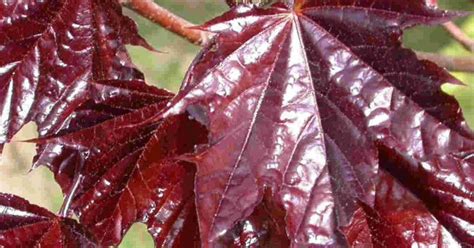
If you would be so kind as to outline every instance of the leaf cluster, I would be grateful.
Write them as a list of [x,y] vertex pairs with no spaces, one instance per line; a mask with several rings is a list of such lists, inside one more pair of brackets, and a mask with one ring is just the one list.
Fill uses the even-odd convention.
[[135,23],[124,15],[118,0],[30,0],[0,2],[0,145],[6,144],[27,122],[35,122],[40,130],[33,167],[46,166],[53,173],[65,196],[63,208],[57,215],[13,195],[0,194],[0,247],[90,247],[117,246],[130,227],[137,222],[145,223],[158,247],[474,247],[474,181],[474,133],[468,127],[456,100],[440,90],[443,83],[463,84],[431,61],[417,59],[416,53],[401,46],[403,30],[418,25],[437,25],[467,13],[435,9],[432,1],[366,0],[300,0],[280,2],[264,7],[227,1],[232,9],[199,27],[216,35],[195,58],[177,94],[145,84],[142,73],[132,64],[125,47],[129,43],[155,51],[138,33]]

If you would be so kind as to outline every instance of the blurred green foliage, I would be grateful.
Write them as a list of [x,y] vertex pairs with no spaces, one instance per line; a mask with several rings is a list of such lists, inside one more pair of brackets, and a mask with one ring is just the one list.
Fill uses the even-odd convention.
[[[189,64],[197,53],[199,48],[141,17],[130,11],[126,11],[126,14],[132,16],[139,25],[140,33],[155,47],[162,53],[152,53],[142,48],[134,47],[129,48],[133,60],[144,73],[148,82],[157,86],[177,92]],[[418,27],[407,31],[404,40],[405,46],[422,51],[439,53],[448,55],[471,56],[440,27]],[[155,0],[162,6],[194,23],[199,24],[223,12],[227,8],[223,0]],[[465,73],[453,74],[469,86],[456,86],[448,85],[443,89],[457,97],[461,104],[468,122],[474,127],[474,80],[474,75]],[[153,247],[152,239],[146,232],[146,227],[140,224],[134,226],[126,236],[121,247]],[[447,9],[474,10],[474,3],[469,0],[439,0],[441,7]],[[474,16],[456,21],[470,36],[474,38]]]
[[[199,51],[199,47],[194,45],[159,26],[130,11],[125,12],[138,23],[141,35],[155,47],[161,53],[152,53],[140,47],[129,47],[129,51],[134,61],[146,76],[147,82],[173,91],[177,91],[187,68]],[[223,3],[226,1],[212,0],[158,0],[157,2],[162,6],[192,22],[198,25],[225,11],[228,7]]]
[[[458,43],[441,27],[416,27],[406,32],[404,39],[405,46],[418,50],[456,56],[474,56],[473,54],[468,52]],[[442,88],[447,92],[455,96],[458,100],[463,108],[464,114],[470,126],[474,128],[474,74],[470,73],[453,73],[457,78],[464,82],[468,86],[456,86],[447,84]],[[474,10],[474,2],[469,0],[439,0],[441,7],[445,9],[460,10]],[[455,22],[461,27],[461,29],[471,37],[474,37],[474,16],[463,18]]]

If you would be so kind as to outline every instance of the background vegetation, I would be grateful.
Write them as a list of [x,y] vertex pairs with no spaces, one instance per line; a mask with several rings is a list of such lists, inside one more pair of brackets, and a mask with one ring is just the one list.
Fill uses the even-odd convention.
[[[139,25],[140,33],[156,48],[162,52],[158,54],[136,47],[128,47],[134,61],[145,74],[148,83],[174,91],[178,89],[184,74],[199,48],[126,9],[125,13],[135,19]],[[56,212],[60,209],[62,197],[59,187],[55,184],[52,176],[47,169],[41,168],[30,171],[31,161],[34,153],[34,144],[14,143],[7,145],[3,156],[0,161],[0,192],[13,193],[24,197],[33,203],[38,204]],[[404,41],[405,46],[421,51],[441,53],[451,55],[474,56],[467,52],[458,44],[440,27],[418,27],[407,32]],[[184,17],[194,23],[199,24],[221,13],[227,9],[223,0],[154,0],[161,5]],[[447,85],[443,88],[451,94],[455,95],[462,105],[466,117],[471,126],[474,127],[474,74],[460,73],[453,74],[466,83],[466,87]],[[152,239],[148,234],[144,225],[136,224],[128,234],[120,247],[153,247]],[[439,0],[443,8],[451,9],[474,10],[474,2],[467,0]],[[457,21],[459,25],[469,36],[474,37],[474,16]],[[17,141],[35,137],[35,125],[28,125],[16,137]]]

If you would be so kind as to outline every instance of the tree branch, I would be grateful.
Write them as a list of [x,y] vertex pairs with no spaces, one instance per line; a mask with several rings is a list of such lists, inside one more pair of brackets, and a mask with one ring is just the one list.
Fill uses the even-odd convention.
[[[122,4],[128,7],[144,17],[172,32],[186,39],[194,44],[202,46],[208,42],[212,38],[212,34],[200,30],[189,28],[195,26],[194,24],[174,14],[150,0],[121,0]],[[416,52],[419,58],[429,60],[451,71],[470,72],[474,72],[474,58],[468,57],[455,57],[423,52]],[[470,39],[460,30],[455,30],[455,28],[459,29],[456,25],[447,23],[445,27],[449,28],[454,36],[459,37],[455,40],[463,40],[464,44],[468,44]],[[472,48],[474,51],[474,44],[471,44]]]
[[448,22],[443,24],[443,26],[448,33],[467,50],[471,52],[474,52],[474,40],[472,39],[465,33],[455,24],[452,22]]
[[446,69],[452,71],[465,72],[469,72],[474,73],[474,57],[470,56],[471,57],[459,57],[449,56],[431,53],[421,52],[416,52],[419,59],[429,60]]
[[133,10],[144,17],[158,24],[168,30],[184,38],[194,44],[199,45],[203,45],[208,41],[210,36],[207,32],[195,29],[189,28],[195,26],[195,25],[180,17],[171,12],[155,3],[151,0],[121,0],[121,3],[127,7]]

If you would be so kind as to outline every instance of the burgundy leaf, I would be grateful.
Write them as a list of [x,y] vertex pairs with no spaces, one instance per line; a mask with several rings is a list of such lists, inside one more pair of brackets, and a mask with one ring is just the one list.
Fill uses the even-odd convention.
[[195,169],[193,165],[179,160],[180,156],[194,151],[194,146],[206,141],[206,130],[196,122],[188,119],[187,115],[174,116],[163,120],[155,118],[173,94],[146,86],[142,82],[100,81],[102,86],[98,91],[108,96],[108,89],[121,88],[122,94],[115,97],[107,97],[105,102],[99,99],[76,112],[72,118],[71,124],[61,131],[60,135],[39,141],[42,145],[36,164],[48,166],[54,173],[74,211],[79,217],[80,221],[101,245],[118,245],[126,232],[136,221],[147,224],[149,232],[153,235],[157,247],[193,247],[199,243],[198,226],[196,216],[193,190]]
[[432,246],[437,247],[469,247],[468,243],[463,244],[456,240],[448,230],[440,224],[440,223],[419,199],[405,188],[391,176],[383,172],[378,180],[376,194],[376,201],[373,208],[367,206],[363,204],[356,212],[351,223],[343,229],[351,247],[386,247],[396,243],[398,247],[412,247],[414,243],[419,246],[426,247]]
[[[0,148],[24,125],[30,121],[37,122],[40,136],[54,135],[65,124],[65,120],[76,109],[92,98],[91,93],[95,87],[97,80],[110,79],[130,80],[143,78],[141,74],[132,65],[125,49],[126,44],[141,45],[151,49],[147,43],[138,35],[135,23],[130,19],[122,15],[121,7],[116,0],[50,0],[42,1],[36,0],[16,1],[1,1],[0,6]],[[113,95],[119,94],[120,90],[116,89]]]
[[[194,168],[189,164],[177,161],[180,155],[193,151],[194,146],[207,133],[197,124],[189,120],[184,115],[163,120],[153,118],[173,95],[168,92],[151,87],[139,80],[143,77],[131,64],[125,49],[125,44],[141,45],[150,48],[138,35],[135,24],[121,13],[121,6],[114,0],[101,1],[97,0],[78,1],[72,0],[3,4],[4,27],[0,33],[5,43],[1,51],[7,61],[0,61],[8,67],[0,77],[2,84],[1,95],[12,96],[2,103],[2,134],[0,141],[5,143],[25,123],[32,120],[38,124],[40,131],[40,140],[35,166],[46,165],[53,171],[66,196],[66,208],[71,207],[80,218],[82,223],[101,245],[117,245],[132,224],[139,221],[147,224],[158,246],[175,247],[194,245],[199,238],[197,230],[193,188]],[[22,72],[32,72],[36,73],[26,77]]]
[[[234,227],[249,217],[262,202],[265,190],[271,190],[271,203],[285,209],[286,232],[293,246],[345,246],[353,235],[340,232],[341,228],[354,223],[354,218],[361,214],[361,205],[377,212],[376,185],[386,173],[400,181],[404,190],[411,193],[424,208],[422,212],[401,212],[402,218],[436,218],[420,222],[420,229],[427,230],[434,225],[453,236],[452,244],[474,244],[472,229],[474,212],[472,208],[474,185],[474,135],[468,128],[456,99],[440,91],[443,83],[460,83],[445,71],[429,61],[419,61],[411,50],[402,48],[400,41],[403,29],[420,24],[440,24],[462,13],[439,11],[427,5],[424,0],[410,1],[387,0],[371,1],[354,0],[326,1],[290,1],[289,7],[280,3],[266,9],[242,5],[209,22],[203,28],[216,33],[215,43],[203,51],[189,71],[183,86],[164,116],[179,114],[187,110],[198,120],[208,126],[210,146],[194,157],[198,165],[196,184],[197,209],[202,243],[206,248],[225,240]],[[402,234],[397,222],[388,223],[396,238]],[[372,233],[364,231],[360,235],[365,243]],[[387,242],[392,246],[398,244],[397,238]],[[415,239],[409,239],[405,244],[416,244]]]
[[66,247],[71,248],[78,247],[94,247],[98,246],[94,242],[77,223],[75,220],[58,217],[47,210],[32,204],[22,198],[12,195],[4,194],[0,194],[0,246],[5,248],[22,247]]
[[241,221],[225,234],[221,241],[223,247],[264,247],[283,248],[289,246],[289,242],[284,228],[285,224],[283,222],[284,211],[277,206],[272,205],[271,202],[264,202],[257,206],[251,216],[246,219]]

